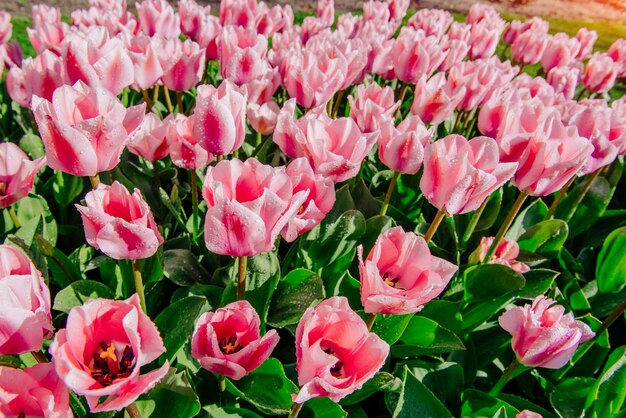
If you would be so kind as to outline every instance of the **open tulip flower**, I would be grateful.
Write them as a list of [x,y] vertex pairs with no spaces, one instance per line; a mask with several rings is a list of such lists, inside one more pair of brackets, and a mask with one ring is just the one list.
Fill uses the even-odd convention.
[[13,143],[7,142],[5,143],[0,143],[0,208],[4,208],[9,206],[27,196],[32,189],[36,174],[42,168],[46,161],[45,156],[32,161],[28,157],[18,146]]

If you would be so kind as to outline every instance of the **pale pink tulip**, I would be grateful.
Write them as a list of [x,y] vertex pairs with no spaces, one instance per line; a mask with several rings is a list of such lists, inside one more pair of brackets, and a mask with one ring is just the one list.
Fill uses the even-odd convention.
[[37,53],[41,53],[45,50],[49,50],[53,52],[57,55],[61,55],[63,41],[70,28],[65,22],[48,22],[44,21],[33,29],[27,27],[26,30],[30,41]]
[[144,0],[139,3],[134,3],[137,10],[138,18],[142,30],[146,35],[151,36],[157,35],[169,39],[175,39],[181,34],[180,25],[180,17],[166,0]]
[[547,36],[541,33],[537,33],[532,31],[527,31],[522,34],[520,34],[512,45],[511,52],[511,57],[519,63],[526,65],[532,65],[538,63],[541,59],[547,45],[548,40]]
[[[525,264],[516,260],[519,255],[519,246],[516,241],[503,239],[501,240],[491,257],[487,262],[489,264],[499,264],[504,265],[521,274],[528,272],[531,269]],[[495,237],[483,237],[479,245],[477,259],[477,263],[483,263],[488,252],[494,241]]]
[[558,33],[552,36],[548,36],[547,40],[547,44],[542,57],[541,62],[544,72],[547,72],[555,67],[561,67],[570,65],[574,61],[580,50],[581,45],[577,38],[570,38],[566,33]]
[[133,65],[134,81],[130,86],[136,90],[144,90],[152,87],[160,80],[163,75],[163,70],[153,43],[152,39],[144,35],[135,36],[127,35],[122,35],[125,44],[127,53]]
[[163,70],[162,82],[168,89],[176,91],[185,91],[190,89],[200,82],[205,66],[205,51],[195,42],[189,39],[181,41],[177,38],[167,40],[163,40],[155,43],[154,48],[156,48],[160,63]]
[[592,55],[587,64],[582,78],[585,88],[591,92],[598,93],[606,92],[613,88],[620,68],[614,62],[612,58],[607,54],[595,53],[597,54]]
[[196,124],[196,115],[192,115],[188,117],[180,113],[175,116],[169,115],[163,122],[167,127],[167,139],[169,143],[169,147],[168,151],[174,165],[182,168],[195,170],[204,168],[216,158],[202,146],[194,133]]
[[570,100],[574,97],[580,74],[580,70],[573,66],[571,67],[555,67],[548,72],[546,80],[554,89],[556,93],[561,93],[566,99]]
[[60,58],[50,51],[46,50],[34,58],[26,58],[22,63],[21,68],[16,66],[12,67],[7,75],[6,84],[9,96],[22,107],[29,107],[33,95],[50,100],[52,99],[53,94],[56,89],[66,82],[62,68],[62,62]]
[[267,135],[272,134],[275,128],[280,108],[275,102],[270,101],[260,105],[253,103],[249,103],[247,109],[247,116],[251,126],[255,131],[263,135]]
[[393,122],[389,121],[382,129],[378,142],[378,155],[381,162],[391,169],[401,173],[412,174],[416,174],[419,169],[422,165],[424,154],[424,148],[431,142],[433,135],[432,130],[428,130],[420,118],[416,116],[411,116],[399,124],[397,128],[393,126]]
[[578,60],[585,60],[591,57],[593,52],[593,48],[595,43],[598,38],[598,33],[594,30],[590,30],[582,26],[578,31],[576,35],[576,39],[580,42],[581,46],[577,56]]
[[446,81],[445,74],[441,72],[436,74],[428,80],[424,76],[418,80],[415,87],[414,100],[410,110],[415,115],[419,116],[424,122],[434,125],[438,125],[450,117],[457,106],[465,96],[465,87],[460,85],[455,89]]
[[1,9],[0,14],[0,45],[4,44],[10,39],[12,35],[11,15],[7,12]]
[[178,9],[180,17],[180,25],[182,33],[186,36],[197,41],[198,35],[207,18],[211,13],[211,5],[204,6],[198,5],[195,0],[178,0]]
[[9,142],[2,142],[0,145],[0,208],[5,208],[27,196],[32,189],[35,177],[38,171],[42,168],[45,163],[45,156],[32,161],[28,157],[16,144]]
[[366,86],[362,85],[357,86],[356,98],[351,95],[347,98],[350,105],[350,116],[364,133],[374,132],[380,129],[382,123],[393,118],[394,113],[400,105],[400,102],[396,102],[393,89],[389,87],[380,87],[377,83],[373,83]]
[[613,60],[616,64],[618,68],[618,77],[626,77],[626,40],[620,38],[615,41],[610,47],[607,53]]
[[415,29],[422,29],[427,36],[433,35],[440,39],[444,35],[453,21],[453,17],[447,10],[433,9],[420,9],[408,20],[407,25]]
[[133,135],[127,146],[128,150],[133,153],[140,156],[145,159],[152,162],[165,158],[168,154],[169,142],[168,129],[168,125],[162,121],[153,113],[148,113],[137,131]]
[[228,79],[238,85],[243,84],[261,77],[265,71],[265,58],[268,46],[268,42],[266,37],[257,33],[255,30],[246,29],[238,26],[225,26],[222,31],[218,43],[218,47],[221,73],[224,79]]

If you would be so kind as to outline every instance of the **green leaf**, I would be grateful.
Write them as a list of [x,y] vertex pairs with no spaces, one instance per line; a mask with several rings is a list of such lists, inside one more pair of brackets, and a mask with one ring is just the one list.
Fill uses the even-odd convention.
[[462,397],[463,401],[461,415],[464,417],[508,417],[513,418],[520,412],[514,407],[503,401],[489,395],[489,394],[473,389],[469,389],[463,392]]
[[236,381],[226,380],[226,387],[228,391],[252,404],[262,412],[266,414],[288,414],[292,405],[292,400],[291,395],[297,393],[298,387],[285,376],[283,367],[279,360],[272,358],[268,358],[263,364],[243,378]]
[[560,250],[568,235],[568,227],[566,222],[556,219],[543,221],[529,228],[518,238],[519,249],[543,255],[547,257],[555,257]]
[[447,408],[433,395],[431,391],[410,372],[406,365],[404,366],[402,374],[403,386],[396,406],[393,412],[393,418],[405,418],[416,417],[414,418],[431,417],[444,418],[453,416]]
[[562,381],[550,394],[550,402],[559,415],[564,418],[580,418],[584,414],[585,402],[594,382],[594,378],[586,378],[576,377]]
[[544,408],[535,404],[524,398],[514,395],[503,393],[498,394],[498,398],[520,411],[524,410],[528,410],[533,412],[538,413],[544,418],[557,418],[558,416],[552,412],[547,410]]
[[20,148],[26,153],[27,153],[31,160],[39,158],[45,156],[45,149],[42,141],[39,136],[29,132],[28,132],[20,139],[19,144]]
[[533,299],[540,295],[545,294],[552,286],[556,278],[560,273],[556,271],[545,269],[534,269],[527,272],[523,275],[525,279],[525,287],[516,295],[521,298]]
[[416,360],[406,363],[410,370],[422,383],[428,387],[438,399],[447,404],[454,400],[460,400],[460,388],[465,387],[464,369],[457,363],[451,362],[435,363]]
[[311,306],[324,299],[325,295],[324,286],[321,278],[311,271],[304,269],[297,269],[292,271],[279,282],[276,290],[273,295],[268,314],[268,323],[274,327],[281,328],[287,325],[298,323],[303,313]]
[[221,408],[214,404],[203,407],[203,409],[208,412],[211,418],[261,418],[261,416],[253,412],[246,409],[231,407],[225,407]]
[[187,378],[185,372],[176,372],[176,369],[171,368],[166,375],[156,387],[138,400],[136,404],[141,413],[141,418],[154,417],[168,417],[189,418],[196,416],[200,411],[200,403],[194,390]]
[[43,197],[32,194],[27,197],[19,201],[15,204],[18,219],[21,224],[21,228],[14,234],[26,242],[27,245],[32,245],[36,234],[40,234],[49,242],[53,245],[56,245],[57,235],[57,224],[50,210],[46,201]]
[[518,215],[506,234],[505,238],[509,240],[516,240],[528,229],[542,221],[548,210],[547,206],[539,199],[535,200],[524,209]]
[[344,418],[348,416],[347,412],[342,409],[342,407],[328,398],[325,397],[321,398],[314,398],[305,402],[303,408],[298,416],[302,418],[310,417],[319,418]]
[[55,172],[54,182],[52,184],[53,194],[56,201],[59,205],[65,208],[73,202],[82,193],[84,185],[84,181],[82,177],[73,176],[59,171]]
[[604,293],[613,292],[619,292],[626,284],[626,227],[622,227],[614,231],[607,237],[599,254],[596,267],[596,276],[599,290]]
[[490,228],[495,223],[501,207],[503,194],[502,188],[498,188],[489,198],[489,200],[475,228],[475,231],[482,231]]
[[196,283],[208,283],[210,275],[199,262],[196,256],[190,250],[184,249],[170,249],[163,252],[164,273],[167,278],[179,286],[190,286]]
[[198,296],[205,297],[209,304],[211,310],[217,309],[220,305],[222,295],[224,288],[212,285],[195,284],[189,287],[182,287],[176,290],[172,296],[171,301],[172,303],[189,296]]
[[191,337],[194,328],[195,322],[199,315],[208,309],[208,305],[205,298],[196,296],[189,296],[172,304],[162,311],[156,318],[154,322],[163,338],[163,342],[166,349],[166,353],[167,359],[171,361],[176,355],[178,351]]
[[399,357],[415,356],[426,354],[438,354],[458,350],[464,350],[465,347],[459,338],[451,331],[439,325],[436,321],[420,316],[414,316],[410,321],[399,341],[403,344],[397,344],[392,347],[392,355]]
[[615,349],[610,355],[600,376],[596,381],[589,393],[586,400],[585,405],[586,416],[593,417],[617,417],[624,404],[626,391],[626,346],[622,346]]
[[89,280],[80,280],[72,283],[57,293],[54,299],[53,309],[63,312],[68,313],[70,309],[76,306],[80,306],[90,299],[103,298],[112,299],[114,295],[112,291],[109,287],[102,283]]
[[359,403],[373,394],[379,391],[386,392],[399,392],[401,389],[403,384],[402,380],[386,372],[378,372],[369,380],[364,384],[362,388],[349,395],[339,402],[343,405],[353,405]]
[[395,223],[392,217],[378,215],[366,220],[366,229],[364,234],[361,239],[361,242],[363,246],[363,257],[366,258],[379,236],[386,231],[394,226]]
[[378,319],[371,330],[378,335],[382,339],[386,342],[391,345],[395,344],[400,338],[409,324],[414,314],[401,315],[387,315],[377,318]]

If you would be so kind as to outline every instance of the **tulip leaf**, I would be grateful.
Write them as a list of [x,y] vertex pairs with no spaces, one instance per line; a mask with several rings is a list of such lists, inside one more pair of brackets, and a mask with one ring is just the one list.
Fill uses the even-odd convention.
[[600,376],[596,381],[589,393],[586,400],[585,405],[586,416],[591,417],[614,417],[619,416],[619,413],[625,401],[626,385],[626,346],[622,346],[615,349],[610,355]]
[[462,397],[463,404],[462,405],[461,416],[466,417],[494,417],[498,416],[503,417],[515,417],[520,411],[507,403],[479,390],[469,389],[463,392]]
[[67,287],[73,282],[79,281],[82,279],[81,272],[74,262],[61,251],[48,242],[40,235],[36,235],[35,238],[37,246],[41,254],[45,255],[48,267],[56,284],[62,287]]
[[386,342],[391,345],[395,344],[400,338],[409,324],[414,314],[401,315],[385,315],[382,317],[376,318],[378,319],[371,330],[378,335],[382,339]]
[[197,258],[190,250],[184,249],[172,249],[164,251],[163,255],[164,273],[167,278],[177,285],[187,287],[197,283],[208,283],[210,276],[209,272],[201,265]]
[[547,257],[556,257],[568,236],[568,226],[566,222],[558,219],[553,219],[540,222],[529,228],[518,238],[519,249],[543,255]]
[[465,384],[464,370],[458,363],[450,362],[434,363],[418,360],[413,360],[406,363],[412,373],[440,400],[445,403],[460,401],[460,393],[459,388],[463,388]]
[[109,287],[102,283],[89,280],[80,280],[72,283],[57,293],[54,299],[53,309],[63,312],[68,313],[73,307],[82,305],[90,299],[103,298],[112,299],[114,296],[112,291]]
[[307,401],[304,404],[300,417],[304,418],[313,416],[315,418],[346,418],[348,414],[342,407],[328,398],[324,397],[319,398],[314,398]]
[[298,323],[303,313],[311,306],[324,299],[325,295],[324,286],[321,278],[311,271],[304,269],[297,269],[292,271],[280,281],[273,295],[268,314],[268,323],[274,327],[281,328],[287,325]]
[[298,387],[286,377],[283,367],[279,360],[272,358],[268,358],[263,364],[243,378],[236,381],[226,380],[226,387],[228,391],[252,404],[262,412],[266,414],[288,414],[292,405],[292,399],[291,395],[297,393]]
[[500,393],[497,397],[508,404],[521,411],[524,410],[528,410],[540,414],[544,418],[557,418],[559,416],[542,407],[533,403],[526,399],[519,396],[509,394],[505,393]]
[[533,299],[540,295],[545,294],[552,286],[556,278],[559,274],[559,272],[547,269],[533,269],[523,274],[525,281],[525,286],[515,295],[521,298]]
[[22,199],[15,204],[18,219],[22,225],[15,234],[15,235],[23,239],[29,247],[33,242],[36,234],[40,234],[49,242],[53,245],[56,245],[57,237],[57,224],[52,214],[46,201],[43,197],[31,194],[27,197]]
[[184,344],[191,338],[195,323],[200,314],[208,309],[208,305],[205,298],[196,296],[190,296],[173,303],[161,312],[154,321],[162,337],[166,352],[167,359],[171,361]]
[[586,399],[594,383],[594,378],[586,378],[577,377],[564,380],[550,393],[550,403],[561,417],[566,418],[578,418],[582,416],[584,412]]
[[598,256],[596,268],[596,276],[599,290],[604,293],[615,292],[619,292],[626,284],[626,227],[622,227],[612,232],[606,239]]
[[492,193],[481,215],[477,224],[476,223],[475,231],[482,231],[491,228],[496,221],[497,217],[500,212],[502,202],[503,194],[502,188],[498,188],[494,193]]
[[516,240],[527,230],[543,220],[548,211],[547,206],[539,198],[531,203],[518,214],[505,236],[506,239],[511,240]]
[[241,408],[229,407],[219,407],[214,404],[209,405],[202,408],[208,413],[211,418],[262,418],[261,416],[249,410]]
[[354,405],[362,401],[378,391],[387,392],[399,392],[402,387],[402,380],[386,372],[378,372],[369,380],[364,384],[362,388],[349,395],[339,402],[343,405]]
[[196,416],[200,411],[201,406],[199,400],[184,371],[177,372],[175,368],[171,368],[157,386],[145,395],[142,395],[136,403],[142,418],[153,417],[168,417],[189,418]]
[[451,331],[441,326],[435,321],[428,318],[415,315],[412,317],[402,336],[400,337],[399,344],[392,346],[392,354],[397,357],[413,357],[425,354],[438,354],[458,350],[464,350],[465,346],[458,337]]
[[28,132],[19,140],[19,146],[29,157],[32,160],[45,156],[45,148],[42,139],[38,135]]
[[404,418],[433,417],[444,418],[453,416],[449,410],[443,405],[423,383],[419,381],[415,375],[404,365],[402,373],[402,380],[403,382],[402,389],[392,415],[393,418]]
[[84,185],[84,179],[81,177],[74,176],[58,171],[55,173],[54,180],[52,184],[52,187],[54,198],[59,205],[63,207],[66,207],[72,203],[82,193]]
[[371,218],[367,219],[365,232],[360,241],[363,246],[363,257],[366,258],[380,235],[391,228],[396,225],[392,217],[378,215]]

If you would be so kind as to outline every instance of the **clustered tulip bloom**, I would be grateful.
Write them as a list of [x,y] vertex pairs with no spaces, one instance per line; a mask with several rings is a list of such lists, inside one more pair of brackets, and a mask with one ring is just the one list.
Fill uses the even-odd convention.
[[[519,273],[527,273],[530,269],[526,264],[516,261],[520,251],[518,243],[515,241],[503,239],[496,248],[493,254],[487,263],[492,264],[499,264],[504,265]],[[484,262],[490,248],[494,241],[494,237],[483,237],[480,242],[478,249],[477,260],[479,262]]]
[[0,208],[7,207],[27,196],[33,187],[35,176],[45,163],[47,158],[43,157],[31,161],[28,157],[15,143],[6,142],[0,144]]

